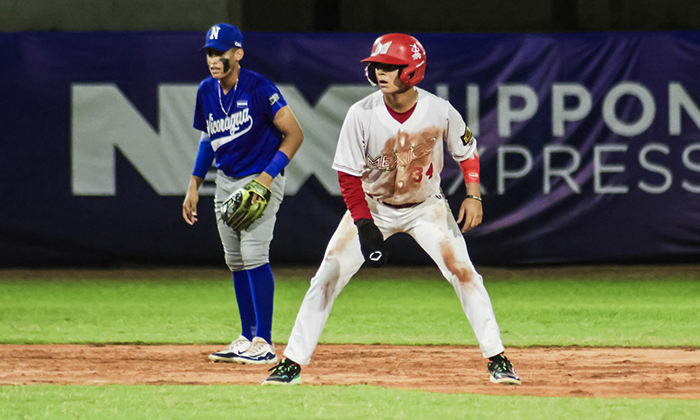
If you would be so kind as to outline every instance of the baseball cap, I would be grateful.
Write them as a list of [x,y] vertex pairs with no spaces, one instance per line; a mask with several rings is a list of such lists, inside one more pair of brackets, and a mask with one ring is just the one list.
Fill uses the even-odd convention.
[[200,50],[208,48],[223,52],[235,47],[241,48],[242,46],[243,37],[241,31],[235,26],[226,23],[223,23],[212,26],[206,34],[206,42]]

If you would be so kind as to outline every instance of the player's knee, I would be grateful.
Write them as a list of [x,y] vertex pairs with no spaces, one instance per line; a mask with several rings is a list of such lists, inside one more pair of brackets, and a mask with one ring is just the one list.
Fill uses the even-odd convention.
[[225,263],[231,272],[241,271],[245,269],[244,265],[240,263],[231,263],[228,261]]
[[244,269],[249,270],[259,267],[269,262],[269,253],[264,253],[244,252],[242,256],[242,262]]
[[[326,252],[323,258],[322,265],[324,265],[338,269],[344,261],[349,261],[347,254],[341,251],[340,252],[336,249],[331,249]],[[359,246],[357,250],[360,256],[364,261],[364,258],[361,253]]]
[[232,272],[244,270],[245,266],[242,259],[240,255],[236,255],[227,253],[225,255],[225,261],[227,266]]
[[340,261],[332,255],[326,255],[319,269],[313,277],[312,277],[311,281],[311,285],[322,286],[332,281],[337,281],[340,275],[341,269]]

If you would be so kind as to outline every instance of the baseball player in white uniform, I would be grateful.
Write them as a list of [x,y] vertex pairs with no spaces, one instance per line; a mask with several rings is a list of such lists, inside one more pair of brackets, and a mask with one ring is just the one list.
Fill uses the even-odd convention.
[[[284,385],[301,383],[301,365],[309,364],[335,300],[343,288],[364,263],[378,267],[386,263],[387,255],[384,239],[402,231],[412,236],[435,262],[444,276],[453,286],[485,357],[492,382],[506,384],[520,384],[520,379],[505,356],[499,328],[481,276],[470,261],[463,233],[480,224],[482,216],[479,170],[476,141],[458,112],[447,101],[414,86],[424,78],[426,62],[424,47],[414,37],[404,34],[386,34],[374,41],[371,57],[365,58],[367,78],[380,89],[356,103],[349,109],[340,134],[333,166],[338,172],[341,192],[348,208],[327,247],[324,258],[305,295],[281,362],[275,366],[263,385]],[[462,169],[468,188],[456,221],[440,188],[440,174],[443,167],[443,143]]]

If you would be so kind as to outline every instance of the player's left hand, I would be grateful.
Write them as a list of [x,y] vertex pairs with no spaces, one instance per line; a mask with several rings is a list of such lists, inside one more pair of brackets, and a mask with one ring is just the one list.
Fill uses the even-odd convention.
[[[254,180],[261,184],[265,186],[268,190],[271,190],[271,186],[273,179],[270,175],[265,172],[263,172]],[[263,199],[265,198],[261,196],[254,191],[253,190],[254,195],[253,202],[253,204],[257,203],[259,199]]]
[[471,198],[466,198],[461,205],[458,216],[457,222],[459,225],[464,219],[464,224],[461,230],[462,234],[472,229],[481,223],[483,216],[483,209],[481,201]]
[[228,225],[238,232],[246,229],[254,222],[261,217],[267,206],[271,198],[271,191],[264,185],[256,180],[252,180],[243,187],[235,191],[223,202],[220,210],[223,218],[227,225]]

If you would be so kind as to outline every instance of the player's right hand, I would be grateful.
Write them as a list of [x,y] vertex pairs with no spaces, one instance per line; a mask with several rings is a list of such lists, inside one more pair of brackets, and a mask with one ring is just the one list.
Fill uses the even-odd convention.
[[356,221],[355,224],[357,226],[363,255],[367,264],[373,267],[380,267],[387,263],[388,255],[382,233],[381,232],[372,219],[367,219],[363,218]]
[[188,191],[184,200],[182,212],[184,220],[190,225],[193,225],[197,220],[197,205],[199,196],[197,191]]

